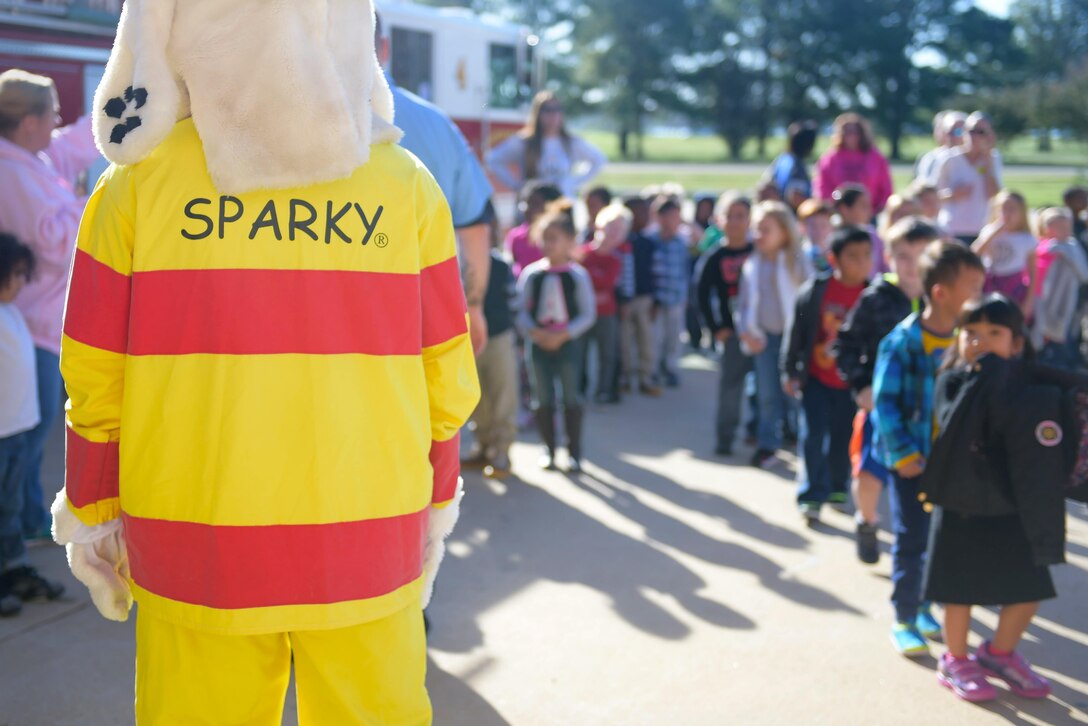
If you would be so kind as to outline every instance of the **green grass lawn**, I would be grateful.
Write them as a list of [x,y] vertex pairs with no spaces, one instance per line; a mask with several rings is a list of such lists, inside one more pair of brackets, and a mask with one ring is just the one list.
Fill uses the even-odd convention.
[[[645,161],[658,162],[719,163],[729,161],[726,144],[715,136],[696,136],[688,138],[664,137],[647,137],[644,143]],[[1058,165],[1088,166],[1088,143],[1056,139],[1052,152],[1037,152],[1034,138],[1023,136],[999,145],[1007,164]],[[619,160],[618,137],[612,132],[590,131],[581,134],[607,154],[611,160]],[[781,151],[785,143],[783,138],[768,139],[767,153],[763,158],[759,157],[756,141],[751,141],[744,147],[741,162],[767,162]],[[933,147],[930,137],[913,136],[904,139],[902,153],[905,161],[910,162]],[[828,139],[821,136],[815,158],[827,147]],[[880,143],[881,149],[888,154],[887,143]]]
[[[648,186],[669,182],[679,183],[691,194],[707,193],[716,195],[727,190],[753,190],[760,174],[727,172],[721,174],[709,173],[686,167],[681,171],[665,174],[652,170],[621,174],[610,171],[606,167],[605,171],[596,181],[607,185],[616,192],[627,193],[636,192]],[[1058,173],[1042,175],[1031,173],[1017,172],[1014,166],[1005,171],[1006,186],[1023,194],[1032,208],[1060,204],[1062,192],[1069,186],[1075,184],[1088,185],[1088,175],[1085,171],[1072,175]],[[897,170],[894,179],[896,189],[905,189],[910,181],[910,172]]]

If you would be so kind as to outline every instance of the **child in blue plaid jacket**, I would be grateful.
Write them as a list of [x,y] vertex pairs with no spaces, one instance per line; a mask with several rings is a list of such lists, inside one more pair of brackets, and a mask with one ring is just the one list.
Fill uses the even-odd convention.
[[960,313],[966,301],[980,297],[986,275],[982,261],[963,245],[938,241],[929,245],[920,262],[926,308],[903,321],[879,344],[874,379],[874,448],[891,473],[890,504],[895,542],[893,547],[892,602],[897,616],[891,637],[898,652],[908,656],[923,656],[929,652],[925,637],[940,635],[940,626],[931,615],[928,604],[921,601],[921,589],[930,517],[918,498],[918,486],[934,436],[934,390],[936,375],[948,347],[952,344]]

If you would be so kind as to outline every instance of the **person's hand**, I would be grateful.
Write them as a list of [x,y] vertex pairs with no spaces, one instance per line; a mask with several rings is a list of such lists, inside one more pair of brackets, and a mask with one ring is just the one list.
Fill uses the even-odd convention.
[[50,509],[54,519],[53,530],[54,541],[65,546],[69,565],[73,574],[87,589],[94,605],[103,617],[118,622],[126,622],[133,603],[128,555],[122,524],[119,518],[94,526],[85,525],[69,510],[64,489],[58,495]]
[[867,387],[859,392],[856,398],[856,403],[859,408],[865,411],[872,411],[874,407],[873,400],[873,393],[871,387]]
[[468,308],[470,338],[475,355],[480,355],[486,346],[488,341],[488,330],[486,318],[483,311],[482,306],[472,306]]
[[742,334],[741,337],[749,351],[753,355],[758,355],[763,352],[766,347],[766,341],[763,339],[750,334]]
[[784,392],[788,397],[795,398],[799,398],[801,394],[801,383],[799,379],[793,378],[789,378],[783,382],[783,388]]
[[724,328],[715,333],[715,339],[719,342],[724,343],[728,341],[733,335],[733,330],[728,328]]
[[431,506],[428,519],[428,527],[424,544],[423,565],[424,584],[422,594],[422,608],[426,608],[432,597],[434,584],[442,561],[446,551],[446,539],[451,533],[459,517],[460,503],[463,497],[463,481],[459,476],[453,500],[444,507]]
[[974,190],[974,186],[969,184],[963,184],[957,186],[952,189],[949,198],[952,201],[962,201],[970,197]]
[[925,459],[918,457],[902,465],[895,468],[900,478],[909,479],[914,479],[921,476],[924,471],[925,465]]

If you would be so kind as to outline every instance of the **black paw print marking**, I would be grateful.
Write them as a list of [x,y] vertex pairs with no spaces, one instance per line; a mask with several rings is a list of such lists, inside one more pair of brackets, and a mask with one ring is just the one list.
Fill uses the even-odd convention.
[[109,99],[105,106],[104,111],[109,118],[117,119],[121,121],[113,127],[110,138],[111,143],[121,144],[128,133],[142,125],[141,119],[138,115],[124,116],[130,105],[134,105],[137,111],[146,104],[148,93],[144,88],[134,88],[130,86],[125,91],[123,95]]

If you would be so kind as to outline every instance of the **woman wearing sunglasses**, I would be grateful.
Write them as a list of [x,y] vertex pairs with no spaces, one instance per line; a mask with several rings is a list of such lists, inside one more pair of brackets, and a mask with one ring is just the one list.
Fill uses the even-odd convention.
[[996,137],[989,117],[977,111],[966,118],[964,145],[947,153],[940,164],[936,184],[943,203],[938,222],[966,245],[972,244],[988,221],[990,204],[1002,187],[1002,167],[1001,154],[995,149]]
[[507,187],[518,193],[528,181],[534,180],[555,184],[568,199],[577,199],[579,189],[600,173],[606,162],[606,156],[590,143],[570,133],[566,128],[562,105],[551,91],[541,91],[534,99],[526,125],[522,130],[489,151],[486,157],[487,169]]

